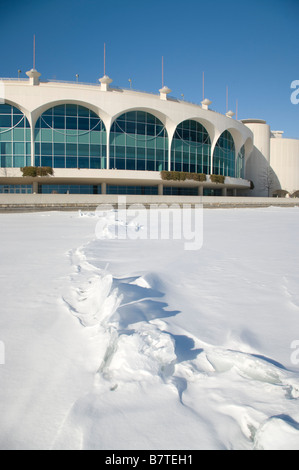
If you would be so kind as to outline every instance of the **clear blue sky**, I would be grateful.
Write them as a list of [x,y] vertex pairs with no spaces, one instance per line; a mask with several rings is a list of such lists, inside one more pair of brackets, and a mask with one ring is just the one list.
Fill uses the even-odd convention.
[[202,100],[202,73],[205,72],[205,96],[213,101],[212,108],[224,114],[226,107],[226,87],[229,86],[229,108],[235,111],[237,99],[239,104],[238,118],[264,118],[271,126],[272,130],[284,130],[286,137],[299,138],[299,105],[290,104],[291,82],[299,79],[299,0],[214,0],[206,1],[198,0],[172,1],[116,0],[112,1],[88,0],[1,0],[1,26],[0,30],[1,52],[0,77],[17,77],[18,68],[22,70],[22,77],[33,66],[32,51],[33,35],[36,34],[36,67],[44,79],[73,80],[78,72],[80,81],[94,83],[103,75],[103,44],[106,43],[106,72],[112,78],[114,86],[129,87],[128,79],[131,78],[134,89],[157,93],[161,85],[161,57],[164,56],[164,83],[172,89],[172,95],[180,98],[183,93],[186,100],[198,103]]

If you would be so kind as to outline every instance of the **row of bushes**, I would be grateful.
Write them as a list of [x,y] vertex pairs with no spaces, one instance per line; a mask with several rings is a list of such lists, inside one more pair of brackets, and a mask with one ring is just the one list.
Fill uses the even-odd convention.
[[49,167],[23,167],[25,168],[21,168],[22,174],[23,172],[23,177],[35,177],[52,176],[53,174],[53,168]]
[[[196,181],[203,182],[207,181],[207,174],[197,173],[180,172],[176,171],[163,171],[162,170],[161,175],[162,180],[169,181],[182,181],[191,180]],[[210,180],[214,183],[224,184],[225,180],[225,176],[221,175],[210,175]]]
[[188,180],[201,181],[206,181],[206,176],[205,174],[191,173],[186,172],[170,171],[162,171],[161,174],[162,180],[171,181],[184,181]]

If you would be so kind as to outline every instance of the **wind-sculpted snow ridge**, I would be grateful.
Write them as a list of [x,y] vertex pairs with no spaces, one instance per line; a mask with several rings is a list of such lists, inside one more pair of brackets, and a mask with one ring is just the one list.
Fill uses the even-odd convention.
[[[131,273],[125,276],[114,276],[109,267],[100,268],[96,250],[100,241],[95,242],[91,245],[82,247],[69,254],[76,271],[72,278],[72,291],[63,299],[69,312],[77,318],[86,332],[86,340],[90,342],[90,357],[85,359],[87,366],[94,375],[94,385],[92,390],[73,405],[56,438],[53,448],[108,449],[268,449],[274,448],[299,449],[298,401],[299,397],[299,383],[298,376],[270,358],[257,354],[208,344],[172,322],[176,316],[185,314],[165,301],[165,294],[162,290],[163,280],[156,272]],[[106,237],[111,237],[106,225]]]

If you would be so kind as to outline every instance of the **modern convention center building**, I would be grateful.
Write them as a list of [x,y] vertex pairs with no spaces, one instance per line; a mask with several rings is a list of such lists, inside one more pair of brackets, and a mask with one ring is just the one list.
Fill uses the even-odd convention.
[[230,110],[225,116],[210,109],[211,101],[205,98],[199,106],[170,96],[171,90],[165,86],[155,94],[113,87],[111,79],[105,75],[95,84],[85,84],[76,82],[42,81],[38,72],[34,68],[27,73],[27,79],[0,79],[0,193],[37,194],[121,194],[160,195],[269,196],[280,190],[293,193],[299,189],[299,140],[282,139],[282,132],[272,132],[265,121],[255,119],[238,121]]

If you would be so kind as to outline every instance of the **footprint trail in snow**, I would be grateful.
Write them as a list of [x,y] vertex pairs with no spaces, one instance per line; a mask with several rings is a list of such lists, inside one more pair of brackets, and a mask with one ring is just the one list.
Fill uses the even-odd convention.
[[171,327],[170,319],[180,313],[163,301],[164,293],[159,290],[160,279],[154,272],[115,279],[108,266],[104,269],[97,268],[86,256],[85,246],[69,254],[76,271],[72,278],[72,290],[63,300],[69,312],[76,317],[86,331],[86,337],[91,347],[89,366],[94,376],[94,387],[90,394],[75,403],[59,432],[53,447],[58,448],[69,446],[86,449],[109,448],[112,434],[115,441],[115,448],[183,448],[257,449],[283,447],[299,449],[299,430],[298,417],[299,377],[268,358],[240,351],[231,350],[206,344],[186,331]]

